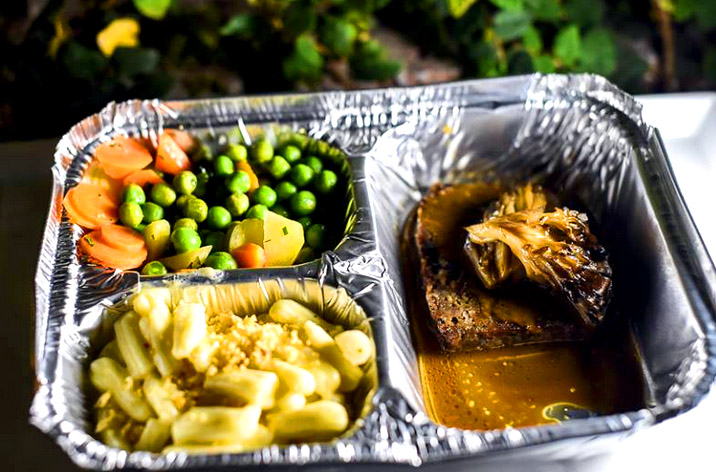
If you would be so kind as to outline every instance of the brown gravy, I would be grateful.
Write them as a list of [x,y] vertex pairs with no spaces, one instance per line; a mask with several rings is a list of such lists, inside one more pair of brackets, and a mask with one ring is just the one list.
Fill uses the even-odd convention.
[[[434,335],[427,325],[427,307],[420,300],[424,295],[416,278],[415,262],[410,236],[414,230],[414,217],[406,225],[403,240],[403,253],[406,264],[406,288],[415,295],[408,297],[414,343],[418,354],[419,370],[427,412],[433,421],[444,426],[478,430],[484,430],[545,424],[556,422],[544,410],[551,405],[565,404],[600,415],[639,409],[644,403],[642,376],[626,320],[618,320],[584,342],[546,343],[479,351],[449,353],[440,350]],[[531,308],[539,311],[537,303]]]

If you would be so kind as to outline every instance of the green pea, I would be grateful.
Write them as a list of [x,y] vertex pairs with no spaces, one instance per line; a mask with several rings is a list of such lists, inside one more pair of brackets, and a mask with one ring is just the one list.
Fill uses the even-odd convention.
[[166,267],[159,261],[151,261],[144,266],[142,270],[142,275],[157,276],[166,275],[167,271]]
[[133,202],[125,202],[120,206],[119,210],[119,214],[120,220],[123,225],[134,228],[141,223],[144,217],[143,213],[142,208],[139,203]]
[[197,231],[184,227],[178,228],[173,231],[170,238],[175,251],[179,254],[198,249],[201,245],[201,239]]
[[165,183],[160,183],[152,186],[150,193],[151,201],[163,207],[168,207],[172,205],[175,201],[177,197],[175,192],[170,186]]
[[208,207],[205,201],[201,199],[195,197],[188,199],[183,208],[183,213],[185,217],[193,219],[198,223],[200,223],[206,220],[208,212]]
[[282,205],[280,204],[275,204],[271,209],[271,211],[281,216],[288,218],[290,218],[288,210]]
[[197,231],[198,229],[198,224],[194,219],[188,218],[184,217],[186,218],[181,218],[176,221],[173,226],[173,229],[177,229],[183,227],[189,228],[194,230]]
[[183,211],[186,204],[190,198],[194,198],[193,196],[189,195],[179,195],[176,201],[175,200],[175,205],[179,210]]
[[130,184],[125,188],[123,202],[141,204],[146,202],[146,196],[144,191],[140,185],[134,184]]
[[194,153],[192,154],[191,158],[193,162],[205,161],[212,162],[214,157],[212,150],[210,146],[206,144],[202,144],[197,147]]
[[238,144],[229,144],[225,152],[225,153],[231,160],[236,162],[248,160],[247,159],[248,152],[247,149],[244,145]]
[[281,179],[290,171],[291,167],[288,161],[284,157],[276,155],[272,159],[268,165],[268,170],[271,175],[276,179]]
[[256,162],[263,163],[269,162],[272,158],[274,154],[274,149],[270,142],[264,139],[259,139],[254,142],[251,148],[251,153],[252,157]]
[[246,193],[250,190],[251,181],[250,177],[248,173],[244,171],[239,171],[229,176],[227,176],[225,182],[225,186],[229,192],[234,193]]
[[140,223],[133,228],[140,233],[143,232],[147,225],[148,224],[142,223]]
[[301,152],[299,148],[293,145],[285,145],[282,151],[282,154],[286,160],[290,163],[294,163],[301,159]]
[[143,223],[150,223],[157,220],[163,219],[164,215],[164,211],[162,207],[152,202],[148,202],[141,205],[141,207],[143,214]]
[[185,195],[191,195],[195,190],[198,184],[198,180],[196,175],[190,171],[182,171],[175,176],[173,180],[173,186],[176,191],[180,194]]
[[314,176],[314,172],[312,168],[305,164],[298,164],[291,169],[291,181],[298,187],[304,187],[310,183]]
[[275,190],[277,197],[280,201],[289,199],[291,196],[297,192],[297,187],[292,183],[287,181],[283,181],[276,185]]
[[223,230],[227,228],[231,222],[231,215],[229,211],[225,208],[221,206],[214,206],[208,209],[207,223],[209,228],[215,230]]
[[276,192],[272,188],[267,185],[261,185],[252,193],[251,198],[254,204],[260,204],[270,208],[276,203],[277,197]]
[[300,216],[305,216],[311,214],[315,210],[316,204],[316,199],[313,193],[309,191],[303,190],[293,195],[290,200],[290,206],[293,214]]
[[238,265],[232,255],[227,252],[220,251],[210,254],[207,258],[204,264],[205,267],[210,267],[217,270],[228,270],[237,269]]
[[304,232],[305,233],[309,228],[312,224],[312,222],[311,218],[307,216],[302,216],[304,217],[300,217],[297,221],[303,226]]
[[238,218],[242,216],[248,209],[250,205],[249,197],[242,193],[234,193],[226,199],[225,206],[233,218]]
[[253,218],[263,220],[265,212],[268,210],[266,206],[261,204],[256,204],[249,208],[246,214],[245,218]]
[[210,179],[209,173],[205,171],[197,174],[197,186],[193,193],[193,195],[197,197],[203,197],[206,193],[206,188],[208,183]]
[[234,171],[234,163],[228,156],[224,155],[218,155],[214,161],[214,167],[216,176],[226,176],[231,175]]
[[337,183],[338,179],[337,175],[333,171],[329,170],[323,170],[318,174],[314,180],[314,186],[319,193],[326,194],[330,193],[335,187]]
[[204,245],[208,245],[212,246],[212,253],[220,251],[224,248],[225,236],[224,232],[215,231],[211,231],[207,236],[203,238]]
[[316,259],[315,253],[312,248],[304,246],[299,252],[293,264],[300,264],[308,262]]
[[310,166],[313,171],[315,175],[322,171],[323,167],[321,160],[314,156],[309,156],[301,161],[301,163]]
[[308,229],[305,234],[305,240],[307,245],[312,248],[318,250],[322,248],[324,244],[325,240],[326,228],[323,224],[312,224]]

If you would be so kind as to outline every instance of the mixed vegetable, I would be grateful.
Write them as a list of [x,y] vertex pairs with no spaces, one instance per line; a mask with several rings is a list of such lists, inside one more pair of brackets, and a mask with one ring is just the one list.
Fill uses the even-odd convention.
[[162,275],[168,272],[207,267],[222,270],[298,264],[315,259],[323,250],[333,248],[343,233],[346,187],[344,175],[345,155],[336,148],[298,133],[290,133],[279,138],[275,144],[261,136],[250,145],[231,142],[220,147],[200,140],[185,131],[165,130],[159,137],[156,150],[148,140],[120,136],[99,145],[94,153],[96,158],[81,183],[67,192],[62,203],[71,221],[90,231],[81,238],[79,245],[81,251],[95,261],[108,267],[124,270],[141,268],[144,275]]

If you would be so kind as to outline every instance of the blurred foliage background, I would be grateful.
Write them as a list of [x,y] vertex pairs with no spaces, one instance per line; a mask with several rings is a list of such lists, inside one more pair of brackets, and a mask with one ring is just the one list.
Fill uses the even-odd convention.
[[157,0],[32,0],[0,2],[0,140],[34,138],[59,135],[80,119],[95,112],[111,100],[135,98],[185,98],[297,90],[356,88],[384,85],[406,85],[534,72],[593,72],[604,75],[631,93],[708,89],[716,85],[716,5],[713,0],[247,0],[243,1]]

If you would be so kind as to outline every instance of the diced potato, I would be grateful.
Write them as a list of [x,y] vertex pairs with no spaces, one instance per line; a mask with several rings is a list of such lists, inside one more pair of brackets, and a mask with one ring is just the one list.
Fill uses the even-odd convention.
[[273,407],[275,394],[278,383],[278,378],[275,373],[251,369],[242,369],[220,373],[207,379],[204,386],[208,390],[214,391],[249,404],[256,405],[264,409],[269,409]]
[[341,433],[347,429],[349,421],[348,413],[343,405],[332,401],[322,400],[307,405],[302,409],[293,411],[276,413],[269,416],[269,427],[273,429],[276,439],[283,441],[317,441],[333,437]]
[[238,222],[233,222],[229,228],[226,233],[226,250],[231,253],[236,249],[244,245],[246,241],[246,236],[245,236],[242,223]]
[[263,246],[264,240],[264,222],[261,220],[253,218],[246,218],[241,223],[245,241],[245,243],[253,243],[258,245]]
[[172,256],[161,259],[160,260],[165,266],[175,271],[186,269],[196,269],[201,267],[211,252],[212,246],[205,246],[194,250]]
[[193,350],[197,347],[207,334],[207,330],[206,317],[204,305],[197,303],[180,303],[174,311],[174,332],[173,339],[172,354],[178,359],[188,358]]
[[163,219],[160,219],[147,224],[142,233],[144,237],[148,253],[148,261],[154,260],[161,256],[166,250],[170,243],[171,228],[169,222]]
[[343,354],[349,362],[356,366],[360,366],[371,359],[373,352],[373,346],[368,336],[358,330],[350,330],[337,334],[334,339],[336,343]]
[[297,221],[286,218],[270,211],[266,211],[264,217],[264,238],[263,245],[266,256],[266,266],[270,267],[285,266],[291,266],[304,244],[304,239],[303,226]]
[[311,372],[278,359],[273,359],[273,367],[281,382],[285,390],[298,393],[303,396],[307,396],[313,394],[316,388],[316,382]]
[[242,408],[226,407],[193,407],[173,422],[172,429],[172,436],[174,443],[179,445],[188,444],[211,444],[215,443],[228,444],[242,443],[251,439],[258,430],[261,408],[255,405],[249,405]]

